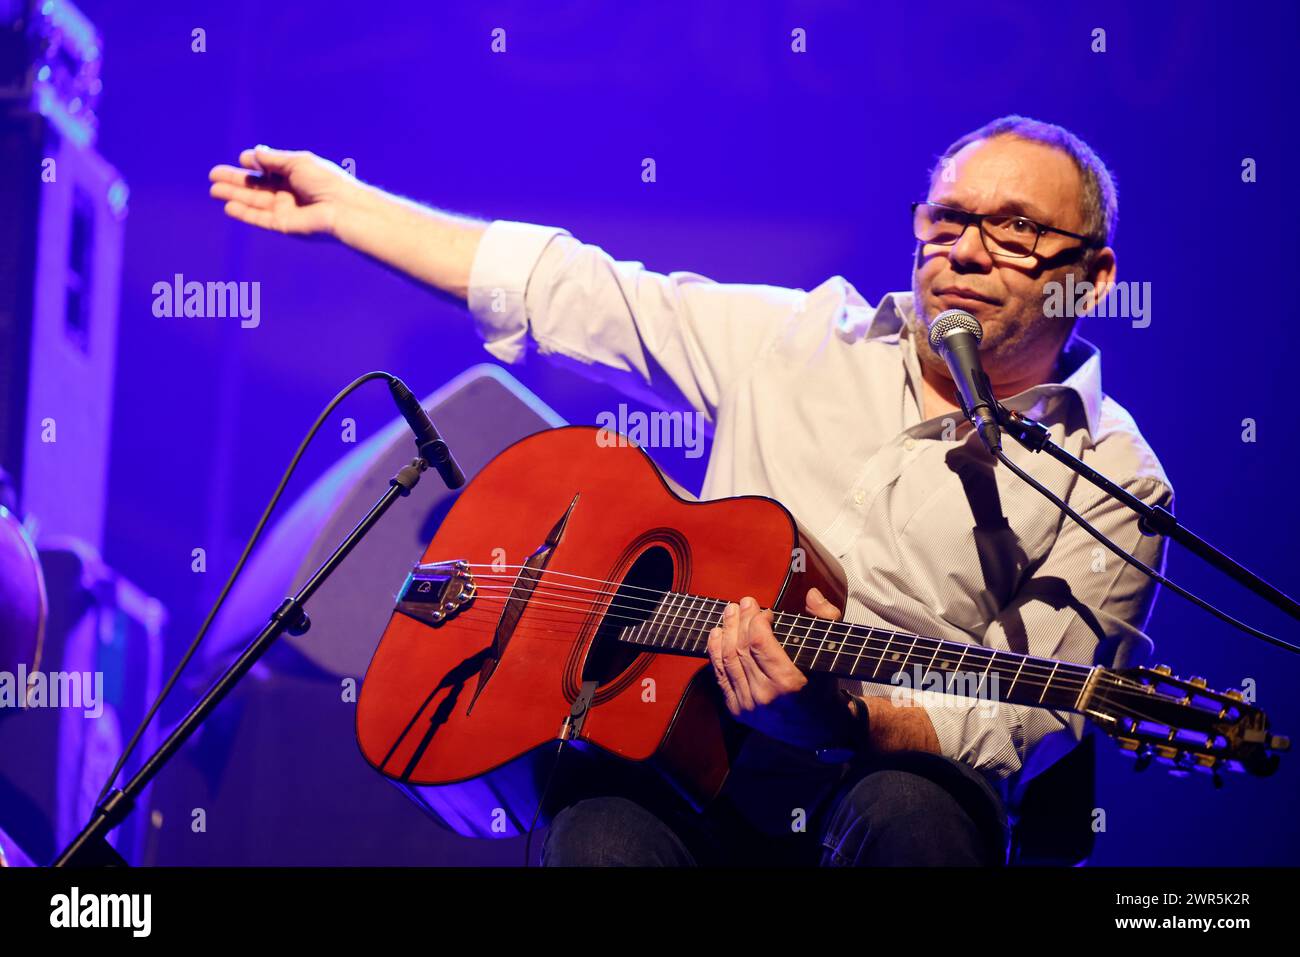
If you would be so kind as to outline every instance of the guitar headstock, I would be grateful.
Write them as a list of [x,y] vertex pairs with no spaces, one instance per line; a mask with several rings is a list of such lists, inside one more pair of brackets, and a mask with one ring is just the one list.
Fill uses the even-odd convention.
[[1194,771],[1213,773],[1218,784],[1220,771],[1234,771],[1266,776],[1275,772],[1282,751],[1289,750],[1289,738],[1269,733],[1267,717],[1259,707],[1245,701],[1242,692],[1235,690],[1220,692],[1208,688],[1204,678],[1181,679],[1164,665],[1152,668],[1138,667],[1112,671],[1103,669],[1087,700],[1084,713],[1139,761],[1139,771],[1154,762],[1164,765],[1175,775]]

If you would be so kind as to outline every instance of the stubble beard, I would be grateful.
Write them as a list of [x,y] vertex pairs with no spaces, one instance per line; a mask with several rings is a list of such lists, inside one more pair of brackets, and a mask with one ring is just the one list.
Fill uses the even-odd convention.
[[[982,323],[983,335],[980,346],[980,357],[986,373],[995,381],[1015,378],[1026,362],[1046,350],[1059,350],[1059,345],[1048,335],[1043,323],[1059,321],[1045,318],[1039,309],[1035,315],[1000,316],[997,321]],[[905,328],[911,338],[919,360],[925,366],[950,378],[947,362],[930,346],[928,332],[933,317],[919,287],[917,270],[913,270],[912,279],[913,311],[906,317]],[[1061,344],[1069,337],[1068,330]]]

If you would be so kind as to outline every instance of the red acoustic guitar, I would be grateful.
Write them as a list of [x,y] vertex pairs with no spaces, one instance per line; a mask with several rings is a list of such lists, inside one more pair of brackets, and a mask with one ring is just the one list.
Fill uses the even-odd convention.
[[398,603],[365,676],[357,708],[356,733],[365,759],[452,829],[467,836],[504,837],[526,831],[535,815],[559,739],[592,745],[626,760],[652,762],[697,808],[717,796],[744,731],[722,709],[705,646],[726,602],[750,594],[775,611],[773,631],[801,670],[887,683],[897,674],[976,675],[982,680],[944,687],[945,692],[983,696],[994,686],[1000,701],[1083,713],[1145,762],[1157,760],[1175,769],[1272,771],[1287,739],[1270,735],[1265,715],[1236,692],[1211,692],[1200,679],[1180,680],[1163,668],[1114,670],[997,651],[977,645],[819,619],[802,613],[805,591],[814,585],[842,609],[846,591],[839,565],[773,500],[753,495],[697,504],[679,497],[644,452],[628,445],[614,446],[595,428],[569,427],[533,434],[502,452],[464,489],[398,594]]

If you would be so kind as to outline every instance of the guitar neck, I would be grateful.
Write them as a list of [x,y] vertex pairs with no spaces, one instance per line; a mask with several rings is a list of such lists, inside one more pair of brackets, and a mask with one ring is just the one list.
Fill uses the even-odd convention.
[[[1078,710],[1095,669],[1081,664],[993,650],[977,644],[930,638],[891,629],[826,620],[803,614],[777,612],[773,614],[772,631],[796,666],[805,672],[818,672],[840,677],[978,699],[1070,711]],[[668,652],[707,657],[708,633],[721,623],[726,601],[670,592],[658,602],[653,613],[641,623],[623,628],[619,638],[624,641]]]

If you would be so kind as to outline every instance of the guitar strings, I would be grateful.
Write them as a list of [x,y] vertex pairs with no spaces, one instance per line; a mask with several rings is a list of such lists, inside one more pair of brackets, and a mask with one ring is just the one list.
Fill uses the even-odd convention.
[[[931,665],[940,660],[950,661],[955,657],[960,662],[974,650],[973,660],[979,661],[981,651],[987,653],[990,666],[1001,655],[1014,655],[1014,660],[1023,660],[1028,667],[1022,666],[1022,674],[1064,673],[1054,660],[1000,651],[982,645],[929,638],[902,632],[891,632],[881,655],[887,655],[896,640],[901,646],[910,640],[908,658],[916,651],[919,642],[921,651],[933,651]],[[794,625],[808,621],[808,630],[798,642],[802,647],[814,641],[818,642],[818,654],[829,645],[855,650],[868,647],[885,639],[882,629],[787,612],[774,612],[774,619],[783,616],[794,619]],[[703,608],[691,608],[681,605],[641,619],[624,616],[615,616],[631,622],[652,625],[671,624],[688,633],[707,633],[711,627],[701,620],[715,613]],[[559,583],[543,588],[535,587],[530,594],[566,600],[576,597],[552,590],[556,588],[595,593],[600,597],[586,606],[594,611],[603,597],[615,597],[612,593]],[[608,608],[636,612],[651,612],[658,608],[665,595],[659,591],[657,601],[626,595],[618,602],[610,602]],[[854,641],[854,629],[865,627],[882,634],[867,636],[861,644]],[[514,591],[514,585],[480,585],[481,589]],[[1092,668],[1078,663],[1062,662],[1068,669],[1082,669],[1090,673]],[[814,627],[820,624],[826,626],[820,635],[813,634]],[[851,640],[835,640],[832,635],[845,636]],[[670,650],[675,647],[675,637],[665,648]],[[778,626],[786,630],[791,626],[778,621]],[[643,604],[639,606],[627,603],[629,599]],[[1081,675],[1079,682],[1087,681],[1087,675]],[[720,604],[716,599],[703,600]],[[583,605],[572,605],[576,610]],[[502,575],[484,577],[511,577]],[[518,600],[527,601],[522,595]]]
[[[1172,740],[1167,736],[1162,736],[1161,742],[1171,744],[1186,750],[1190,749],[1223,760],[1230,760],[1225,756],[1227,751],[1219,742],[1222,737],[1205,732],[1194,732],[1176,728],[1168,722],[1142,709],[1133,700],[1136,692],[1137,702],[1144,703],[1154,695],[1167,703],[1182,704],[1178,699],[1152,691],[1147,685],[1127,679],[1104,669],[1098,677],[1090,703],[1097,705],[1108,705],[1123,711],[1129,716],[1175,732],[1181,730],[1189,734],[1202,734],[1206,736],[1206,742],[1199,742],[1194,746],[1189,742]],[[580,605],[566,604],[554,604],[543,601],[537,601],[532,604],[537,608],[553,608],[563,612],[562,616],[554,617],[534,613],[525,621],[529,628],[534,628],[540,622],[560,622],[567,626],[571,625],[574,618],[591,616],[599,607],[594,603],[588,602]],[[571,631],[566,627],[565,631],[549,630],[548,633],[562,635],[555,639],[541,639],[531,635],[529,640],[554,640],[571,644]],[[494,596],[484,596],[484,604],[493,603],[507,604],[511,601],[525,600],[507,595]],[[700,636],[708,633],[695,626],[690,631],[689,639],[695,647],[690,650],[698,653]],[[1149,734],[1141,734],[1133,727],[1124,729],[1123,733],[1138,733],[1149,741],[1156,740]],[[612,614],[604,617],[639,622],[645,619],[633,619],[622,615]],[[882,656],[871,655],[868,660],[884,660]],[[1059,684],[1066,685],[1073,683],[1058,678]],[[509,586],[487,586],[504,590]],[[1116,696],[1123,697],[1128,703],[1119,702]],[[951,696],[952,692],[932,692]],[[485,622],[485,631],[493,626]],[[966,695],[956,695],[957,697],[972,698]],[[472,614],[471,608],[466,614]],[[1030,682],[1036,686],[1038,682]]]
[[[655,611],[666,598],[679,595],[684,601],[675,607],[667,605],[663,612],[653,615],[654,622],[686,622],[698,625],[701,618],[712,613],[704,607],[691,607],[697,600],[719,605],[726,604],[722,600],[637,586],[627,586],[651,592],[653,598],[623,595],[620,604],[611,603],[610,607],[617,607],[634,611]],[[792,618],[796,624],[806,620],[810,628],[804,639],[811,637],[811,629],[819,623],[828,623],[827,638],[836,629],[845,629],[838,634],[850,635],[854,629],[866,628],[881,635],[888,629],[890,644],[896,639],[901,641],[926,642],[938,649],[945,645],[961,645],[967,649],[980,649],[992,655],[1010,654],[1026,660],[1043,662],[1055,666],[1054,660],[1002,651],[973,643],[964,643],[932,638],[872,625],[861,625],[792,612],[773,611],[774,617]],[[548,582],[546,586],[596,594],[603,598],[617,594],[604,589],[592,589],[560,582],[552,583]],[[499,578],[517,581],[514,576],[497,574],[477,576],[483,578]],[[1086,669],[1090,666],[1064,661],[1063,664]],[[514,589],[512,585],[501,586],[492,585],[482,587]],[[564,572],[556,574],[596,581],[585,576],[568,576]],[[640,606],[626,604],[629,600],[645,603]],[[570,597],[549,592],[549,597]],[[544,590],[534,586],[534,594]],[[955,649],[946,653],[957,654]],[[527,588],[531,581],[521,586]],[[784,629],[791,626],[780,624]],[[875,636],[868,636],[868,642]]]
[[[1028,666],[1022,665],[1013,679],[1012,688],[1022,677],[1036,685],[1054,684],[1060,687],[1081,690],[1091,675],[1093,668],[1072,662],[1063,662],[1059,664],[1053,659],[1034,658],[1030,656],[1016,656],[1016,660],[1023,660]],[[960,665],[969,651],[978,649],[987,653],[990,667],[985,670],[986,676],[991,670],[991,666],[997,655],[1009,654],[975,644],[962,644],[960,652],[956,647],[944,651],[943,644],[958,645],[958,643],[898,633],[900,648],[907,638],[912,639],[907,654],[900,657],[905,661],[916,655],[918,642],[922,653],[932,651],[927,671],[939,661],[952,662],[955,658]],[[827,628],[826,637],[809,634],[800,640],[804,647],[817,643],[817,650],[812,663],[824,651],[838,655],[870,647],[871,638],[862,644],[852,641],[830,641],[831,630]],[[701,626],[699,610],[655,616],[656,622],[675,622],[685,634],[684,639],[695,641],[706,635],[709,629]],[[1104,678],[1116,687],[1126,686],[1139,693],[1148,694],[1147,685],[1114,674],[1108,671],[1102,671]],[[881,663],[888,659],[894,639],[892,636],[878,654],[858,655],[858,660]],[[598,605],[594,603],[557,605],[551,607],[567,608],[576,613],[594,613]],[[532,594],[569,600],[572,596],[537,589]],[[606,616],[638,624],[649,619],[610,614]],[[796,616],[801,619],[806,617],[811,626],[819,622],[832,622],[828,619],[819,619],[808,616]],[[514,586],[495,586],[482,586],[512,592]],[[610,602],[609,609],[633,607]],[[508,595],[503,600],[527,601],[526,597],[514,598]],[[661,646],[668,650],[676,649],[675,638],[671,644]],[[895,651],[892,656],[896,662],[901,659]],[[971,660],[978,661],[980,656],[976,653]],[[1075,673],[1075,677],[1067,677],[1071,671]],[[872,675],[879,672],[879,664]],[[1034,680],[1046,676],[1044,681]],[[644,612],[644,608],[633,608]],[[1067,666],[1064,671],[1059,665]],[[829,644],[837,647],[827,648]]]
[[[1143,710],[1132,702],[1134,691],[1139,693],[1138,702],[1144,702],[1154,694],[1147,690],[1147,686],[1103,670],[1095,687],[1092,702],[1114,706],[1141,721],[1146,721],[1162,727],[1172,727],[1169,723]],[[559,609],[566,614],[556,619],[532,614],[525,624],[534,629],[539,622],[560,622],[568,626],[574,618],[587,616],[580,606],[556,605],[545,602],[536,602],[534,607]],[[485,597],[485,602],[504,604],[516,599],[507,596]],[[560,642],[571,643],[571,637],[546,639],[529,634],[529,640],[553,640]],[[1156,692],[1155,695],[1167,703],[1177,704],[1179,700]],[[1211,749],[1220,751],[1225,750],[1217,743],[1198,747],[1203,751]],[[1127,704],[1115,699],[1112,694],[1120,695],[1129,700]],[[935,693],[967,698],[971,696],[954,695],[950,692],[931,691]],[[549,628],[547,633],[563,635],[567,633]],[[485,633],[494,626],[485,622]],[[1191,747],[1185,742],[1180,742],[1182,747]],[[609,616],[619,618],[625,616]]]
[[[547,582],[548,585],[596,594],[601,598],[612,596],[619,591],[631,590],[645,592],[654,597],[655,608],[667,594],[682,594],[683,599],[696,599],[718,604],[726,604],[722,600],[676,593],[666,593],[661,589],[608,580],[547,568],[541,570],[535,583],[546,577],[559,577],[595,583],[608,587],[600,589],[584,588],[564,582]],[[1154,694],[1167,701],[1178,702],[1176,698],[1155,691],[1148,685],[1103,669],[1096,682],[1094,694],[1098,698],[1112,704],[1116,703],[1107,692],[1112,692],[1130,697],[1136,694],[1146,698]],[[922,643],[921,648],[923,652],[933,647],[934,653],[929,661],[931,666],[939,659],[944,640],[891,630],[889,639],[880,656],[870,655],[867,660],[883,662],[888,651],[894,640],[911,640],[908,653],[902,660],[906,661],[912,656],[918,643]],[[792,618],[797,621],[805,618],[809,619],[809,631],[818,622],[830,622],[824,637],[806,635],[803,644],[816,640],[822,647],[828,643],[834,628],[853,629],[853,624],[788,612],[777,612],[773,614]],[[699,635],[707,635],[707,631],[699,628],[699,618],[704,609],[673,611],[670,615],[657,616],[662,621],[689,622],[694,626],[691,630],[694,634],[690,640],[699,641]],[[1018,656],[1029,664],[1028,675],[1043,674],[1050,672],[1059,674],[1060,667],[1055,661],[1031,656]],[[472,568],[534,570],[525,565],[505,563],[465,563]],[[1089,678],[1085,675],[1079,678],[1055,678],[1056,683],[1069,687],[1077,681],[1080,690]],[[519,576],[495,574],[481,577],[509,579],[513,583],[508,586],[486,586],[497,588],[505,588],[513,592],[515,583],[519,581]],[[1168,725],[1130,705],[1126,710],[1144,719],[1163,725]],[[969,649],[980,649],[990,654],[990,662],[999,654],[1009,654],[970,642]],[[582,613],[582,606],[555,605],[554,607],[574,613]],[[626,616],[606,615],[635,623],[641,623],[647,619]],[[1091,667],[1079,663],[1061,662],[1075,669],[1084,669],[1091,673]],[[859,646],[850,642],[835,642],[842,654],[844,645],[850,645],[856,652]],[[597,606],[597,601],[587,604],[586,614],[592,613]],[[883,632],[886,628],[878,626],[856,626]],[[644,607],[629,606],[624,603],[621,607],[644,612]],[[944,656],[956,655],[957,651],[943,651]],[[566,595],[557,596],[551,591],[551,597],[572,598]],[[638,597],[624,594],[622,600]],[[616,608],[615,603],[611,601],[609,610]],[[507,595],[504,601],[525,599],[513,599]],[[638,599],[644,603],[652,600],[648,599]],[[1026,673],[1022,665],[1021,675]],[[609,586],[616,590],[611,593]],[[962,658],[967,653],[963,649]]]
[[[687,599],[697,599],[718,604],[726,604],[722,600],[682,593],[665,592],[661,589],[640,586],[549,569],[542,569],[536,582],[549,575],[581,580],[613,587],[617,590],[631,589],[650,593],[653,598],[640,599],[636,596],[623,596],[625,600],[629,598],[647,602],[654,601],[654,607],[669,595],[675,594]],[[849,634],[854,627],[864,627],[883,633],[889,626],[860,625],[791,612],[774,612],[774,615],[792,617],[797,620],[810,619],[810,632],[813,624],[829,621],[836,627],[850,629],[840,634]],[[970,642],[969,648],[986,650],[990,655],[1007,654],[1017,655],[1027,662],[1043,662],[1032,666],[1039,669],[1039,673],[1049,670],[1058,670],[1054,660],[1002,651]],[[938,649],[944,644],[959,644],[955,642],[889,629],[890,633],[886,650],[895,639],[906,640],[911,639],[914,647],[916,642],[930,643],[922,648],[933,646]],[[500,573],[499,569],[528,569],[525,565],[477,563],[467,563],[470,568],[493,568],[496,574],[476,574],[474,577],[507,579],[513,582],[518,581],[519,577]],[[693,611],[676,611],[662,617],[654,616],[663,621],[683,621],[693,618],[698,618],[703,609]],[[585,591],[604,596],[616,593],[603,589],[585,588],[565,582],[547,583],[554,587],[562,587],[577,591]],[[1145,689],[1147,686],[1107,671],[1108,675],[1117,683],[1126,683],[1135,689]],[[1091,670],[1091,666],[1073,662],[1061,662],[1074,667]],[[956,649],[944,654],[957,654]],[[1087,676],[1079,680],[1086,682]],[[932,664],[938,657],[937,652]]]
[[[908,654],[904,658],[916,657],[916,652],[932,652],[929,663],[959,661],[968,655],[974,663],[982,658],[979,652],[985,652],[990,666],[1001,655],[1014,653],[998,652],[981,645],[965,644],[961,648],[945,648],[945,644],[955,645],[962,644],[900,633],[886,642],[879,655],[862,655],[862,660],[885,660],[896,637],[899,648],[908,647]],[[657,646],[666,651],[679,650],[678,641],[704,641],[713,626],[702,620],[701,610],[659,613],[649,617],[614,614],[605,616],[635,624],[674,626],[677,633],[669,642]],[[816,646],[816,653],[850,654],[860,649],[874,649],[884,638],[868,638],[861,642],[855,641],[851,625],[842,632],[828,627],[820,634],[812,634],[812,627],[819,624],[832,626],[840,623],[808,616],[809,632],[800,638],[789,642],[803,648]],[[529,596],[514,597],[512,585],[481,585],[480,591],[502,591],[508,594],[487,596],[508,601],[528,602],[531,595],[571,602],[561,606],[576,613],[596,613],[603,607],[616,611],[647,612],[647,608],[614,601],[605,607],[598,601],[574,603],[573,596],[547,589],[534,589]],[[1059,674],[1063,680],[1073,670],[1080,685],[1087,680],[1087,675],[1077,675],[1077,670],[1091,672],[1091,668],[1077,663],[1061,662],[1066,668],[1059,667],[1054,660],[1016,655],[1013,660],[1026,662],[1020,673],[1025,676]],[[848,636],[846,640],[838,640],[831,635]],[[628,643],[638,643],[634,638],[627,638]],[[895,661],[901,656],[894,650]],[[779,612],[775,615],[787,615],[791,613]],[[918,647],[919,642],[929,642]],[[805,616],[797,616],[801,622]]]
[[[1033,664],[1034,661],[1048,661],[1024,656],[1025,663],[1012,684],[1023,680],[1046,689],[1052,674],[1058,676],[1049,682],[1063,688],[1081,690],[1091,675],[1092,669],[1078,664],[1063,662],[1073,668],[1087,670],[1087,675],[1071,675],[1069,671],[1063,671],[1053,663],[1049,666]],[[879,671],[879,665],[889,660],[889,644],[877,651],[871,648],[871,642],[833,641],[826,637],[810,635],[801,640],[802,647],[816,646],[814,661],[823,653],[840,655],[857,653],[856,661],[878,664],[873,674]],[[682,641],[690,641],[694,646],[690,650],[698,652],[707,642],[708,628],[702,626],[697,615],[679,614],[659,616],[659,621],[673,621],[681,623]],[[548,607],[565,611],[576,617],[586,617],[599,611],[601,606],[597,602],[572,603],[571,596],[539,589],[533,592],[533,596],[539,595],[544,598],[558,598],[570,603],[558,604],[542,601],[532,602],[538,607]],[[901,635],[900,649],[908,638],[935,643],[927,671],[939,660],[942,647],[938,639],[926,639],[921,636]],[[503,594],[484,596],[485,601],[530,601],[525,597]],[[640,624],[649,620],[608,612],[604,617]],[[914,641],[905,656],[894,653],[893,661],[905,661],[915,656],[916,646]],[[485,585],[480,588],[512,592],[514,586],[500,585]],[[609,603],[608,611],[621,610],[630,606]],[[969,648],[994,653],[985,646],[970,644]],[[950,662],[958,655],[955,650],[944,652]],[[679,648],[675,645],[663,647],[667,650],[687,650],[684,644]],[[811,618],[811,623],[824,622],[835,625],[831,620]],[[1138,683],[1131,683],[1136,690],[1146,687]],[[929,645],[919,649],[924,653],[932,650]],[[628,640],[627,644],[639,644],[634,640]],[[827,650],[827,645],[835,645],[834,649]],[[873,653],[862,653],[869,650]]]
[[[657,589],[551,569],[542,569],[537,581],[547,575],[557,576],[592,582],[607,586],[613,586],[617,589],[631,589],[648,592],[662,599],[667,593]],[[1102,679],[1109,681],[1118,688],[1128,688],[1142,694],[1150,694],[1149,685],[1124,677],[1107,669],[1102,671]],[[466,563],[470,568],[491,568],[495,571],[502,569],[525,569],[529,566],[504,563]],[[942,640],[891,630],[890,644],[896,638],[909,638],[914,640],[939,644]],[[813,621],[831,621],[831,619],[822,619],[790,612],[774,612],[774,615],[782,615],[791,616],[797,619],[812,617]],[[983,649],[993,655],[1010,653],[991,649],[986,646],[971,643],[970,647]],[[687,598],[701,598],[706,601],[722,604],[722,600],[708,598],[703,596],[683,595]],[[879,626],[866,625],[856,627],[866,627],[875,631],[883,632],[887,626]],[[516,581],[517,576],[495,574],[482,577],[509,578]],[[604,595],[610,593],[603,589],[580,589]],[[552,583],[558,586],[579,590],[579,586],[570,585],[566,583]],[[1034,660],[1046,662],[1051,660],[1022,655],[1027,660]],[[693,617],[689,612],[673,616],[680,619]],[[1090,668],[1080,663],[1063,662],[1081,668]],[[835,623],[851,628],[856,626],[841,621]],[[1168,700],[1176,700],[1167,695],[1161,695]]]

